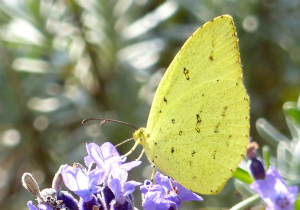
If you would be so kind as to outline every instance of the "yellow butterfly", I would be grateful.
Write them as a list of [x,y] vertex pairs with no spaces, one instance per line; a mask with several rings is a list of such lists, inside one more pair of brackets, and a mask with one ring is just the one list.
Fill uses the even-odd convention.
[[208,22],[196,31],[186,42],[171,63],[157,89],[150,112],[146,128],[140,128],[133,135],[136,145],[141,144],[150,162],[156,166],[164,173],[172,178],[188,189],[201,194],[216,194],[222,189],[245,155],[249,139],[249,99],[242,82],[242,71],[236,30],[231,16],[223,15]]

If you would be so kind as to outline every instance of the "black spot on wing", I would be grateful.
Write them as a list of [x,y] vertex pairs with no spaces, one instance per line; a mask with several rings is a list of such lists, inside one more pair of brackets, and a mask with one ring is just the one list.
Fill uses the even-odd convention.
[[185,68],[184,68],[183,72],[187,81],[188,80],[190,79],[189,74],[189,70]]
[[197,114],[196,117],[197,120],[195,128],[198,133],[200,133],[200,127],[202,120],[199,114]]
[[164,97],[164,101],[166,104],[167,106],[167,101],[166,97]]

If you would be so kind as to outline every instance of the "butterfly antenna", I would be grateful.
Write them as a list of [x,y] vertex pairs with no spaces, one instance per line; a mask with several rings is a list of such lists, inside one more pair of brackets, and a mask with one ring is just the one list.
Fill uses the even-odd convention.
[[116,147],[116,148],[121,145],[134,139],[132,138],[128,138],[130,139],[125,140],[120,143],[114,146]]
[[94,120],[95,121],[102,121],[100,122],[100,126],[101,126],[106,123],[109,122],[113,122],[126,125],[135,129],[136,130],[138,130],[138,128],[131,124],[121,121],[109,119],[93,118],[86,118],[88,119],[84,119],[82,122],[82,124],[86,123],[86,122]]

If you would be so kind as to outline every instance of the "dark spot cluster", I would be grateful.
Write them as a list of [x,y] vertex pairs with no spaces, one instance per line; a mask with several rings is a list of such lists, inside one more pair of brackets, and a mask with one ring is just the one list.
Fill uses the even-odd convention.
[[184,67],[184,71],[183,72],[187,81],[188,80],[190,79],[189,74],[189,70],[185,68]]
[[225,106],[221,115],[221,116],[225,117],[226,115],[227,109],[228,111],[228,106]]
[[213,159],[216,159],[216,152],[218,151],[214,150],[213,155]]
[[198,133],[200,133],[200,127],[202,120],[199,114],[196,115],[197,120],[196,127],[195,128]]
[[196,153],[194,150],[192,153],[193,158]]
[[175,119],[173,119],[171,120],[174,125],[175,123]]
[[219,127],[220,123],[219,123],[215,126],[214,133],[218,134],[216,133],[219,133]]
[[174,147],[171,148],[171,152],[173,155],[174,151]]

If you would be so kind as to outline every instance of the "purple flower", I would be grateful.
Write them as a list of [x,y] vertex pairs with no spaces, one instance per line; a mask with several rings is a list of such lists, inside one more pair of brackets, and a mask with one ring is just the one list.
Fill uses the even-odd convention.
[[87,172],[80,167],[75,168],[67,165],[62,169],[62,175],[64,182],[68,189],[69,189],[79,196],[86,202],[92,200],[94,194],[100,191],[101,189],[100,184],[102,183],[103,179],[104,171],[102,170],[92,170],[91,172]]
[[50,206],[46,204],[38,204],[38,206],[39,210],[52,210],[54,209]]
[[261,179],[265,179],[265,171],[264,167],[263,162],[260,158],[255,157],[255,158],[250,159],[248,163],[248,168],[249,168],[251,173],[250,173],[252,177],[256,180]]
[[267,206],[266,210],[293,210],[294,208],[294,202],[295,202],[298,190],[298,186],[296,186],[288,187],[281,176],[279,175],[277,171],[274,167],[270,166],[270,167],[266,174],[266,179],[264,180],[261,179],[257,180],[250,185],[250,188],[257,192],[265,203],[267,204]]
[[156,210],[165,209],[170,209],[168,208],[173,207],[179,208],[181,204],[181,201],[193,201],[191,200],[203,201],[202,197],[201,197],[185,188],[177,182],[171,179],[171,183],[173,190],[170,185],[169,178],[157,172],[155,176],[156,181],[156,185],[152,185],[149,191],[149,183],[145,183],[141,188],[143,195],[143,205],[145,210],[150,209],[158,209]]
[[260,158],[257,157],[256,150],[258,149],[258,145],[257,143],[250,140],[247,150],[247,156],[249,159],[248,163],[248,167],[251,173],[250,173],[251,175],[255,180],[260,179],[265,179],[265,171],[264,167],[263,162]]
[[114,145],[113,146],[110,142],[106,142],[99,147],[98,145],[94,143],[86,144],[88,154],[89,155],[84,158],[86,166],[90,167],[90,164],[95,163],[93,162],[97,163],[97,168],[105,170],[105,174],[104,177],[107,178],[112,171],[112,166],[116,166],[113,168],[120,168],[124,169],[128,171],[137,166],[141,164],[141,161],[133,161],[128,163],[122,164],[126,161],[126,157],[122,157],[118,152]]
[[61,208],[67,207],[69,209],[76,210],[80,209],[78,207],[78,202],[73,196],[73,195],[66,191],[60,191],[59,193],[58,191],[56,195],[57,199],[57,200],[62,201],[61,206],[62,204]]
[[143,198],[143,206],[144,210],[163,210],[170,209],[172,206],[174,209],[178,209],[179,207],[174,201],[167,199],[166,193],[163,188],[159,185],[152,185],[149,191],[150,181],[148,180],[147,179],[142,187],[141,185],[141,190]]
[[29,210],[39,210],[35,207],[37,206],[34,206],[32,201],[31,200],[27,202],[27,207],[28,205]]
[[110,178],[108,181],[108,185],[112,191],[114,195],[117,202],[117,203],[122,204],[124,204],[126,200],[126,196],[133,193],[135,189],[135,187],[141,185],[142,183],[134,181],[127,181],[128,175],[127,171],[124,169],[120,168],[114,170],[114,173],[112,173]]
[[27,202],[27,207],[28,205],[29,210],[52,210],[54,209],[50,206],[46,204],[38,204],[38,208],[35,206],[34,206],[32,201],[31,200]]

